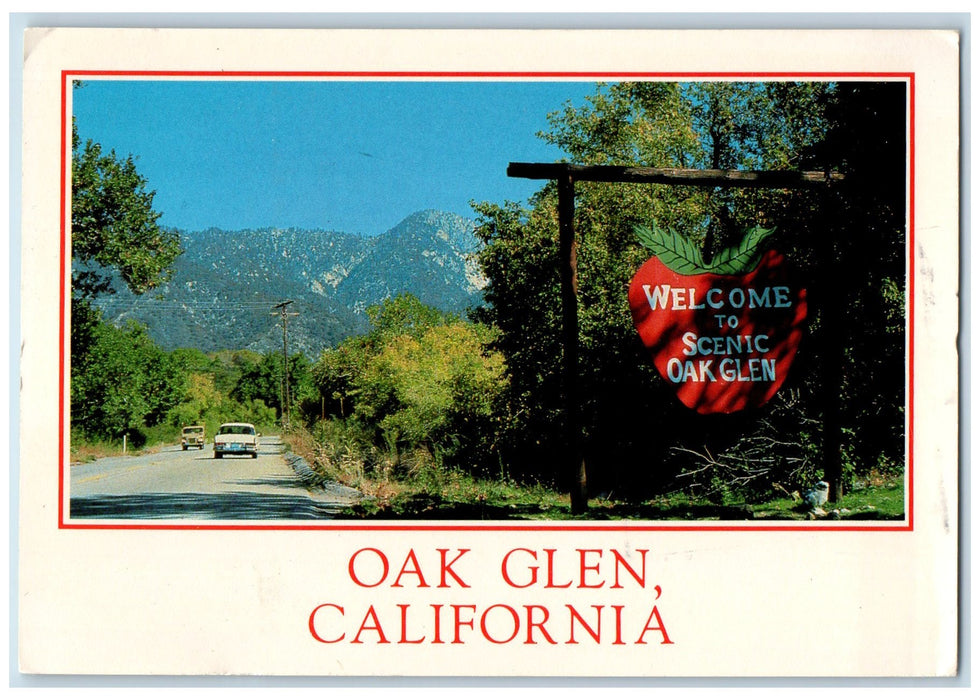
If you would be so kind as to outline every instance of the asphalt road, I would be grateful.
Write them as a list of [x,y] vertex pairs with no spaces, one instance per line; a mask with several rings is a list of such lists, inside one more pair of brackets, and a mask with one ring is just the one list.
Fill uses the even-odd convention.
[[329,518],[358,499],[358,492],[341,487],[329,488],[311,487],[284,459],[282,445],[277,436],[262,436],[258,458],[230,456],[215,460],[210,442],[203,450],[191,449],[184,451],[177,445],[149,454],[106,458],[84,464],[72,465],[70,469],[70,518],[129,519],[268,520]]

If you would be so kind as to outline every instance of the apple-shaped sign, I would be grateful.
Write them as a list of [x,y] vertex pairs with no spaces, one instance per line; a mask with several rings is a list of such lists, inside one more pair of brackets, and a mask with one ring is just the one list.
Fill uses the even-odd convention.
[[629,302],[634,323],[661,376],[675,389],[681,402],[700,413],[727,413],[763,405],[776,393],[786,378],[800,342],[807,310],[805,290],[792,282],[784,257],[773,249],[763,252],[760,245],[773,229],[754,228],[747,232],[741,244],[717,253],[709,265],[704,262],[697,247],[675,232],[638,226],[637,234],[643,244],[655,253],[636,273],[629,288]]

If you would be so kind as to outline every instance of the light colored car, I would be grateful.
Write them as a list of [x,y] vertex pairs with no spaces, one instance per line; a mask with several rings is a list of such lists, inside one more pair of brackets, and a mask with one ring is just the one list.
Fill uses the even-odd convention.
[[257,457],[260,434],[256,432],[254,425],[247,423],[225,423],[220,426],[214,437],[214,457],[221,459],[225,454],[238,455],[249,455],[253,458]]
[[205,435],[205,427],[200,425],[186,426],[182,427],[181,444],[182,450],[186,450],[190,447],[196,447],[202,451],[206,440]]

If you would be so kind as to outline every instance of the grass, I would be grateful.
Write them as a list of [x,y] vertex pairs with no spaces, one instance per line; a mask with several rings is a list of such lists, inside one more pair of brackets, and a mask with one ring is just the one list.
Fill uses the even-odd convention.
[[[522,484],[506,479],[481,479],[458,470],[445,468],[435,457],[423,450],[401,456],[397,461],[378,449],[365,450],[355,434],[333,426],[329,435],[316,437],[305,431],[293,431],[284,438],[292,451],[304,457],[324,481],[331,480],[359,490],[368,497],[360,504],[346,510],[341,517],[371,519],[478,520],[652,520],[656,521],[779,520],[803,521],[813,519],[806,506],[790,497],[776,497],[760,503],[739,503],[722,505],[677,494],[636,502],[616,499],[590,499],[587,512],[581,515],[571,515],[569,496],[542,484]],[[825,505],[826,518],[837,520],[901,520],[904,516],[904,486],[901,477],[869,479],[867,485],[846,495],[839,503]]]
[[128,444],[124,453],[122,442],[108,441],[86,441],[72,437],[69,447],[71,463],[88,463],[106,457],[114,457],[118,456],[148,454],[159,450],[164,443],[160,442],[143,445],[139,450]]

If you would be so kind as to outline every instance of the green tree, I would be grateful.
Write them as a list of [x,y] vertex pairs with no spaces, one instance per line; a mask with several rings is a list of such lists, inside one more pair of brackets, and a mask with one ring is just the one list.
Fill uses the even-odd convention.
[[827,217],[836,236],[829,242],[825,255],[830,267],[821,290],[826,302],[836,309],[837,357],[822,358],[829,369],[839,364],[843,389],[840,404],[845,440],[843,447],[845,459],[854,461],[850,466],[865,471],[868,464],[894,468],[904,464],[906,328],[905,323],[907,254],[906,250],[907,86],[902,82],[840,83],[827,106],[831,125],[826,138],[811,150],[812,160],[843,172],[848,183],[829,204],[831,216]]
[[360,381],[360,398],[357,405],[358,414],[377,423],[386,444],[398,448],[424,447],[431,453],[450,458],[460,466],[473,470],[479,462],[485,463],[496,432],[494,425],[503,383],[503,361],[499,353],[487,353],[484,348],[488,339],[486,327],[460,321],[431,327],[418,338],[408,334],[395,337],[370,361]]
[[[679,88],[689,109],[693,129],[698,139],[698,147],[691,155],[692,167],[720,169],[761,170],[806,169],[813,163],[807,163],[807,156],[827,132],[826,111],[831,89],[828,83],[768,82],[697,82],[681,84]],[[721,249],[738,243],[743,231],[755,225],[767,225],[801,195],[798,191],[743,188],[723,188],[710,193],[705,213],[709,220],[702,245],[706,260]]]
[[[283,406],[283,357],[281,353],[272,350],[255,360],[245,357],[240,358],[238,379],[231,393],[231,398],[244,404],[260,400],[264,405],[275,409],[278,415],[282,416]],[[312,386],[310,375],[310,363],[304,354],[298,353],[288,357],[288,384],[291,411],[298,408],[304,400],[308,400],[315,392]]]
[[374,344],[365,336],[351,336],[335,347],[324,351],[311,369],[311,376],[320,398],[320,408],[322,413],[346,419],[353,411],[356,399],[357,385],[373,351]]
[[365,309],[371,326],[368,334],[349,337],[335,347],[324,352],[311,369],[311,375],[323,408],[331,415],[343,417],[350,415],[362,389],[363,375],[372,358],[394,339],[405,335],[419,339],[431,328],[455,318],[423,303],[416,297],[408,293],[402,293]]
[[[220,388],[218,379],[226,369],[223,365],[223,358],[218,355],[207,357],[195,350],[177,350],[170,354],[179,362],[186,362],[189,356],[199,362],[203,359],[207,368],[200,371],[191,371],[187,373],[186,389],[181,402],[167,413],[167,423],[176,428],[192,424],[204,424],[208,435],[213,435],[220,424],[231,421],[250,422],[261,428],[271,429],[277,420],[275,408],[266,406],[262,399],[235,400]],[[187,371],[182,364],[182,371]]]
[[368,339],[371,343],[380,344],[394,336],[409,335],[419,337],[434,326],[445,322],[455,317],[446,314],[433,307],[424,304],[412,294],[403,293],[385,300],[381,303],[369,306],[366,311],[371,327]]
[[73,427],[79,433],[97,437],[118,437],[124,432],[138,430],[141,424],[158,424],[175,402],[178,382],[173,375],[174,365],[152,343],[144,331],[133,326],[118,330],[105,323],[92,301],[96,295],[113,292],[109,270],[115,270],[133,293],[142,294],[168,279],[173,262],[180,253],[178,235],[157,225],[161,215],[153,209],[153,192],[146,189],[146,180],[137,172],[133,156],[121,159],[90,139],[83,144],[72,121],[71,202],[72,293],[71,304],[71,406]]
[[368,335],[351,338],[323,353],[310,372],[331,416],[351,420],[373,432],[375,442],[396,456],[418,448],[470,472],[499,466],[496,455],[505,379],[502,355],[487,349],[494,336],[488,327],[466,321],[424,305],[411,295],[400,295],[368,310],[373,326]]
[[71,388],[72,423],[75,430],[88,437],[120,439],[126,433],[137,445],[144,428],[163,422],[167,414],[182,399],[185,389],[185,378],[180,365],[153,343],[142,326],[131,322],[123,329],[104,323],[94,326],[91,337],[92,345],[81,366],[74,367]]
[[112,151],[105,153],[101,145],[89,139],[83,145],[73,122],[72,139],[72,195],[71,238],[73,262],[73,291],[75,296],[86,297],[111,291],[111,281],[99,268],[114,268],[134,294],[143,293],[166,281],[172,272],[172,265],[181,251],[178,232],[161,228],[158,224],[161,214],[153,209],[154,192],[147,190],[147,182],[136,169],[135,158],[131,155],[122,160]]

